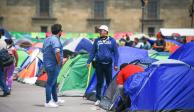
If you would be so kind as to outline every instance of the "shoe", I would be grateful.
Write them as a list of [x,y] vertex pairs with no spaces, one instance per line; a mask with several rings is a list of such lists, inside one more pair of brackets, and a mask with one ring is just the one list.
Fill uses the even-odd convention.
[[108,110],[111,111],[114,106],[114,102],[113,105],[112,103]]
[[5,97],[11,94],[10,92],[7,92],[3,94],[2,97]]
[[50,101],[47,103],[45,103],[45,107],[51,108],[55,108],[59,106],[54,102]]
[[59,97],[57,102],[54,102],[59,105],[63,104],[65,101],[61,99],[60,100]]
[[94,105],[97,106],[99,106],[100,102],[100,100],[97,100]]

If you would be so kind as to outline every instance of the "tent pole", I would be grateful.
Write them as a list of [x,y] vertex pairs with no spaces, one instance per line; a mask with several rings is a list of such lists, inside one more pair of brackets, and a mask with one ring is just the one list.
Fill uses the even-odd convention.
[[86,89],[88,87],[90,79],[91,71],[91,65],[92,67],[91,62],[88,70],[88,75]]

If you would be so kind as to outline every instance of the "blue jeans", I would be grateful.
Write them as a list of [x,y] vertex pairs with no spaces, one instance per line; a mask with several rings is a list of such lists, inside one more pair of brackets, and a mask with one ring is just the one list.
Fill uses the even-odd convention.
[[98,63],[96,65],[96,73],[97,79],[96,94],[96,98],[97,100],[101,100],[102,88],[102,87],[104,83],[104,78],[106,79],[106,83],[107,87],[108,87],[112,80],[112,63],[108,64],[104,64]]
[[0,86],[2,89],[4,93],[8,93],[9,92],[8,87],[6,84],[5,79],[5,75],[3,71],[3,69],[0,65]]
[[53,99],[56,103],[58,101],[57,94],[57,78],[59,74],[60,70],[60,67],[58,66],[54,66],[56,67],[48,68],[45,69],[47,73],[48,77],[47,83],[46,86],[46,103],[48,103],[51,99],[51,95]]

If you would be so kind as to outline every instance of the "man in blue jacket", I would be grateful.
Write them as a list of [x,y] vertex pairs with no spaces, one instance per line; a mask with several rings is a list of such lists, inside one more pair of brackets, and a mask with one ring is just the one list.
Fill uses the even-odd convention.
[[108,36],[108,27],[105,25],[101,25],[99,28],[100,37],[96,39],[95,39],[92,50],[90,54],[89,58],[87,62],[89,68],[91,62],[92,62],[95,57],[96,61],[96,65],[97,83],[96,92],[96,96],[97,102],[96,100],[95,105],[99,105],[100,104],[101,96],[101,90],[104,82],[104,78],[105,76],[107,86],[107,88],[112,79],[112,64],[114,61],[114,70],[117,71],[118,67],[118,57],[119,57],[117,45],[115,39],[111,38],[113,37]]

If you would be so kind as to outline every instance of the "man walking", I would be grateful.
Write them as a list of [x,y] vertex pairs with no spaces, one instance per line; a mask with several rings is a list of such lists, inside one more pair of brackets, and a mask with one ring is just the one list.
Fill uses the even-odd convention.
[[114,61],[114,68],[117,72],[118,66],[117,68],[118,62],[118,57],[119,57],[117,45],[115,39],[111,38],[113,37],[108,36],[108,28],[106,25],[102,25],[99,27],[99,31],[100,37],[96,39],[95,39],[92,50],[90,54],[89,58],[87,62],[88,66],[90,66],[90,64],[95,57],[96,61],[96,65],[97,83],[96,92],[96,96],[97,102],[96,100],[95,105],[99,105],[100,104],[101,96],[101,92],[104,81],[104,77],[105,77],[107,86],[109,85],[112,79],[112,64]]
[[[55,24],[51,26],[51,28],[52,36],[49,37],[45,39],[43,46],[43,63],[48,76],[48,78],[46,86],[46,100],[45,107],[58,107],[59,103],[63,103],[65,101],[57,99],[57,78],[60,71],[60,69],[62,65],[63,56],[63,52],[62,45],[60,41],[60,37],[62,33],[62,26],[59,24]],[[52,99],[54,100],[51,100]]]

